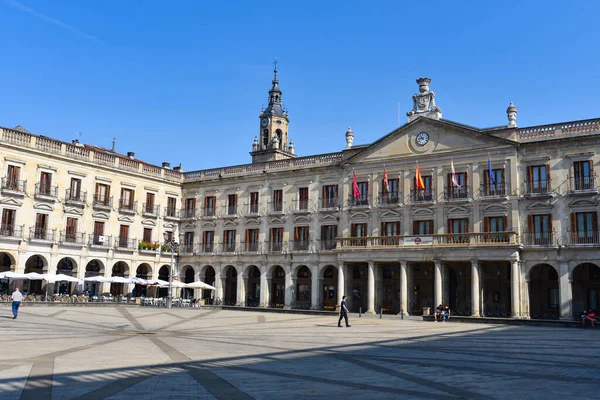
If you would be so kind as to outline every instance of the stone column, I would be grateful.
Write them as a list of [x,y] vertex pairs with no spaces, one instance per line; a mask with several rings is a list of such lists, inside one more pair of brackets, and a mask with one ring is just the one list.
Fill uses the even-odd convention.
[[511,261],[511,318],[520,318],[520,293],[519,289],[520,283],[520,274],[519,261]]
[[345,284],[344,269],[344,265],[343,263],[339,265],[338,269],[338,273],[337,294],[337,306],[339,307],[341,304],[342,300],[342,296],[346,294],[344,293],[345,289]]
[[243,276],[242,272],[238,273],[238,278],[236,286],[236,305],[243,306],[245,306],[246,301],[245,294],[245,290],[247,282],[247,278],[243,277]]
[[285,290],[284,309],[291,309],[291,305],[293,304],[295,299],[293,299],[295,291],[295,280],[293,274],[293,267],[289,265],[288,271],[286,271],[285,280]]
[[266,267],[261,268],[260,283],[260,298],[259,302],[260,302],[259,306],[262,307],[267,307],[268,305],[268,297],[267,276]]
[[407,269],[407,261],[401,261],[400,264],[400,313],[403,313],[404,315],[408,315],[408,292]]
[[478,317],[481,315],[480,312],[480,274],[478,260],[471,260],[471,279],[472,283],[471,290],[471,309],[473,317]]
[[319,301],[320,287],[321,279],[319,279],[319,265],[313,267],[311,273],[311,309],[314,310],[319,309]]
[[433,309],[443,302],[442,297],[442,265],[441,260],[436,260],[434,267],[434,302]]
[[572,280],[569,274],[569,262],[560,262],[559,287],[560,316],[560,320],[570,320],[573,318],[572,295]]
[[368,266],[368,300],[366,313],[375,314],[375,280],[374,261],[369,261]]

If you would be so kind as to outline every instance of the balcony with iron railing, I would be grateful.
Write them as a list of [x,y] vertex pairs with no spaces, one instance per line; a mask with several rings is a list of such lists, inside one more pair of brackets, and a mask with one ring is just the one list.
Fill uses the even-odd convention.
[[453,202],[468,201],[470,200],[470,194],[468,186],[464,185],[459,187],[455,186],[444,187],[444,199],[449,202]]
[[24,232],[25,230],[24,225],[5,224],[1,224],[3,225],[0,225],[0,238],[23,238]]
[[309,199],[294,199],[292,205],[292,212],[298,214],[305,214],[310,213],[310,203]]
[[337,240],[335,239],[320,239],[318,245],[319,250],[326,251],[328,251],[335,250],[337,246]]
[[49,199],[54,200],[58,198],[58,186],[44,185],[37,183],[35,186],[34,197],[40,199]]
[[309,240],[295,240],[290,243],[290,245],[291,251],[298,252],[309,252],[311,249],[311,241]]
[[193,243],[189,243],[187,244],[182,244],[180,247],[180,254],[194,254],[194,245]]
[[537,197],[552,196],[553,194],[551,187],[551,179],[545,180],[525,180],[525,196],[532,197]]
[[411,190],[410,195],[410,200],[412,204],[429,203],[433,203],[435,199],[435,191],[429,187],[424,189],[415,189]]
[[125,236],[126,237],[117,236],[115,242],[115,248],[116,250],[120,250],[133,251],[137,249],[137,241],[136,239],[132,239]]
[[134,214],[136,213],[137,205],[137,201],[133,201],[124,199],[120,199],[119,202],[119,212],[127,214]]
[[507,187],[506,183],[497,183],[495,184],[484,184],[480,185],[480,197],[491,199],[498,198],[496,199],[506,198],[508,194]]
[[65,203],[70,204],[81,205],[85,205],[87,193],[83,191],[77,190],[66,189],[65,196]]
[[262,251],[262,246],[260,242],[258,241],[250,241],[248,242],[242,242],[240,247],[242,253],[261,253]]
[[577,246],[596,246],[600,245],[600,230],[590,230],[577,230],[573,231],[569,230],[563,239],[566,245]]
[[284,202],[282,201],[269,201],[268,204],[268,213],[273,215],[277,215],[284,214]]
[[401,204],[401,199],[400,194],[397,190],[393,192],[380,192],[378,196],[378,201],[377,203],[379,207],[393,207],[397,206]]
[[180,219],[185,220],[196,219],[197,216],[196,211],[197,213],[196,208],[184,208],[180,210]]
[[355,209],[360,209],[369,208],[370,206],[370,198],[368,193],[364,193],[357,196],[350,195],[348,198],[348,202],[347,203],[348,207]]
[[222,242],[224,243],[220,243],[220,249],[221,253],[236,253],[237,249],[237,245],[236,242]]
[[496,246],[519,245],[517,232],[511,231],[499,232],[463,233],[446,234],[398,236],[381,236],[337,238],[337,250],[352,249],[377,248],[390,248],[431,247],[454,246]]
[[575,195],[580,194],[598,194],[598,186],[596,181],[597,179],[596,175],[592,176],[578,176],[572,177],[571,175],[568,179],[569,183],[569,194]]
[[237,204],[235,204],[223,203],[221,207],[221,215],[219,215],[223,218],[234,218],[238,217],[238,209]]
[[36,227],[30,227],[29,236],[30,241],[54,241],[56,236],[56,229],[51,229]]
[[244,204],[244,208],[243,215],[246,216],[250,217],[253,216],[259,216],[260,212],[259,205],[259,203],[246,203]]
[[158,217],[159,215],[160,205],[156,205],[153,203],[143,203],[142,208],[142,215],[148,217]]
[[287,251],[288,249],[288,243],[283,241],[266,241],[265,244],[265,251],[268,253],[282,253]]
[[94,247],[104,247],[108,248],[112,247],[112,236],[103,235],[95,234],[89,234],[88,237],[88,245]]
[[340,206],[340,202],[338,197],[327,197],[323,198],[319,198],[319,211],[339,211]]
[[94,194],[93,203],[93,207],[97,209],[110,210],[112,210],[112,204],[113,200],[112,196],[98,195],[99,194],[95,195]]
[[525,246],[551,247],[557,246],[557,240],[555,236],[555,232],[523,232],[521,235],[521,243]]
[[164,210],[164,218],[167,219],[171,219],[176,220],[180,218],[180,210],[179,210],[174,207],[165,207]]
[[202,207],[201,209],[200,218],[205,219],[212,219],[216,218],[216,211],[217,213],[216,207]]
[[10,179],[6,177],[1,179],[1,186],[0,190],[5,194],[17,194],[22,196],[26,193],[27,180],[20,180]]
[[201,254],[210,254],[215,253],[216,247],[215,243],[214,242],[211,242],[207,243],[200,243],[198,246],[198,252]]
[[63,245],[70,245],[68,244],[84,246],[85,244],[85,233],[76,232],[71,230],[64,230],[60,232],[60,244]]

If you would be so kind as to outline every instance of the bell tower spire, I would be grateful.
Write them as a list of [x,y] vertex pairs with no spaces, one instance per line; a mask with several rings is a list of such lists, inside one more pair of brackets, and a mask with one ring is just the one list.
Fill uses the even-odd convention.
[[282,96],[282,92],[279,86],[278,71],[277,66],[278,62],[276,58],[273,63],[274,64],[272,86],[268,93],[268,106],[259,114],[260,123],[258,139],[258,143],[254,142],[251,154],[254,162],[259,162],[284,159],[295,157],[293,153],[293,149],[288,142],[288,128],[289,120],[287,110],[283,107]]

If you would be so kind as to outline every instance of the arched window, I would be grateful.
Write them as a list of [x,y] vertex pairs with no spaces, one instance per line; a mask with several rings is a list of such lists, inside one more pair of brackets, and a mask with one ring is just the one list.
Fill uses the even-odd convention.
[[285,144],[282,140],[282,133],[281,129],[277,129],[276,131],[277,139],[278,137],[279,147],[280,149],[284,149],[282,148],[286,145]]
[[263,132],[263,139],[262,137],[263,144],[263,148],[267,148],[269,141],[268,129],[264,129]]

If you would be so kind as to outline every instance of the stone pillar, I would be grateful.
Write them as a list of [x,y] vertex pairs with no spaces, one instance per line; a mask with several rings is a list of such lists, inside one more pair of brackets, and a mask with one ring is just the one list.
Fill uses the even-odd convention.
[[375,273],[374,269],[375,267],[373,261],[369,261],[368,266],[368,300],[366,313],[375,314]]
[[240,271],[238,274],[237,286],[236,291],[236,305],[241,306],[245,306],[246,301],[245,290],[247,283],[247,278],[243,277],[243,275]]
[[344,265],[343,263],[339,265],[338,269],[338,273],[337,294],[337,306],[339,307],[341,304],[342,300],[342,296],[346,294],[344,293],[345,289],[345,284],[344,269]]
[[376,307],[375,305],[375,310],[381,310],[383,307],[383,265],[375,266],[375,282],[376,292],[375,301]]
[[286,272],[285,279],[285,290],[284,309],[291,309],[292,304],[296,301],[292,298],[295,296],[295,278],[293,275],[293,268],[291,264]]
[[560,262],[559,285],[559,291],[560,313],[560,320],[571,320],[573,317],[572,294],[572,280],[569,273],[569,262]]
[[400,264],[400,313],[403,313],[404,315],[408,315],[408,296],[407,265],[407,261],[401,261]]
[[318,265],[312,268],[311,275],[311,309],[314,310],[319,309],[320,304],[319,301],[319,295],[321,291],[320,288],[320,283],[323,281],[319,277],[319,269]]
[[267,284],[267,270],[264,266],[260,272],[260,307],[267,307],[269,303],[269,299],[268,298],[269,294]]
[[520,283],[520,274],[519,261],[511,261],[511,318],[520,318],[520,293],[519,289]]
[[477,317],[481,316],[480,311],[480,272],[479,267],[478,260],[471,260],[471,284],[472,282],[471,290],[471,314],[473,317]]
[[440,260],[436,260],[434,267],[434,302],[433,309],[443,302],[442,297],[442,264]]

